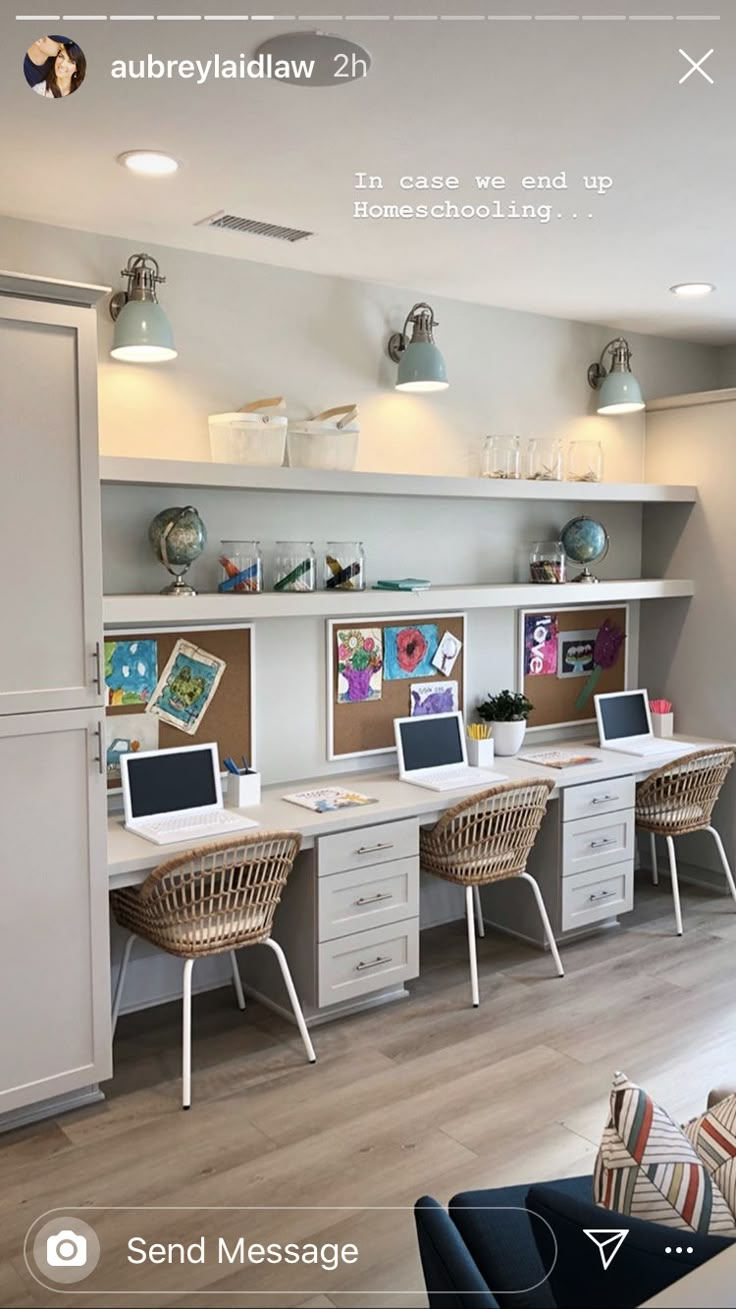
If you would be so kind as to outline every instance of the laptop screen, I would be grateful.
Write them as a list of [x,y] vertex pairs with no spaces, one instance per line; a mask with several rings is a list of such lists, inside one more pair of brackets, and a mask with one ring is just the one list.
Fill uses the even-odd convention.
[[629,694],[600,697],[598,704],[604,736],[607,741],[631,737],[649,735],[650,731],[644,691],[636,691]]
[[217,804],[217,790],[213,767],[213,754],[210,746],[172,752],[146,753],[128,758],[127,765],[131,818],[139,818]]
[[463,763],[464,759],[458,715],[438,716],[422,716],[399,723],[405,772]]

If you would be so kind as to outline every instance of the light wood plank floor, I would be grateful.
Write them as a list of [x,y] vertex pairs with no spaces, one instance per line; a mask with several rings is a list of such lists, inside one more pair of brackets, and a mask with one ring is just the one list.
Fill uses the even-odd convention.
[[[337,1309],[424,1304],[410,1205],[425,1191],[446,1202],[457,1190],[547,1179],[591,1171],[613,1071],[621,1068],[640,1081],[681,1121],[701,1110],[710,1086],[736,1079],[735,915],[729,898],[683,887],[684,938],[677,940],[668,888],[652,889],[641,874],[635,910],[624,927],[564,949],[565,980],[556,979],[549,957],[491,932],[479,945],[481,1008],[470,1008],[464,925],[457,923],[422,934],[422,973],[408,1000],[315,1030],[318,1064],[308,1067],[293,1028],[253,1002],[241,1016],[228,989],[197,998],[194,1005],[194,1108],[186,1115],[179,1110],[179,1007],[166,1006],[121,1020],[115,1047],[116,1073],[105,1103],[0,1138],[0,1307],[18,1309],[31,1306],[268,1304],[274,1308]],[[247,1240],[354,1241],[362,1251],[359,1266],[330,1273],[304,1269],[285,1282],[283,1269],[260,1280],[262,1298],[235,1294],[247,1283],[239,1269],[185,1267],[173,1294],[159,1296],[50,1294],[28,1277],[21,1246],[28,1225],[49,1207],[81,1206],[374,1206],[364,1211],[298,1210],[247,1215]],[[191,1240],[204,1231],[243,1232],[243,1215],[206,1215],[157,1213],[149,1239]],[[160,1269],[108,1268],[104,1261],[93,1280],[94,1288],[171,1288]],[[93,1221],[103,1244],[122,1219],[109,1211]]]

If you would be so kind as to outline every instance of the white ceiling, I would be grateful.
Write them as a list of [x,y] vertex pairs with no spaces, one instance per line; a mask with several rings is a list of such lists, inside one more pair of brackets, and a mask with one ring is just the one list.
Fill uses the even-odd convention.
[[[20,59],[38,24],[15,21],[23,0],[5,0],[0,27],[6,62],[0,90],[3,136],[0,158],[0,210],[8,215],[130,238],[137,249],[150,242],[403,286],[488,304],[714,342],[736,340],[736,268],[734,264],[736,7],[731,0],[528,0],[455,0],[453,21],[379,21],[377,14],[447,14],[440,0],[350,0],[327,8],[373,15],[373,21],[333,17],[315,24],[363,43],[374,59],[367,80],[322,90],[250,81],[114,81],[109,75],[112,59],[172,58],[248,55],[267,37],[299,27],[310,6],[285,4],[293,21],[61,22],[88,54],[88,77],[78,95],[50,102],[28,92],[20,73]],[[462,190],[432,195],[470,204],[489,199],[475,189],[474,174],[505,174],[509,186],[496,194],[499,202],[554,203],[549,224],[529,220],[355,221],[353,199],[405,203],[428,198],[400,191],[396,180],[406,173],[456,174]],[[248,13],[251,7],[228,0],[84,0],[77,13]],[[219,209],[317,233],[296,246],[197,227],[198,220]],[[720,21],[538,21],[460,21],[459,14],[709,14],[725,11]],[[185,161],[175,179],[152,181],[133,177],[115,163],[116,154],[135,147],[163,148]],[[682,302],[668,293],[669,284],[687,280],[715,281],[719,291],[704,302]],[[571,186],[565,192],[522,192],[520,177],[564,171]],[[680,47],[697,60],[712,46],[715,52],[705,65],[714,86],[696,72],[678,86],[688,67]],[[580,184],[584,174],[610,174],[615,184],[605,196],[591,195]],[[383,175],[384,191],[354,192],[356,170]]]

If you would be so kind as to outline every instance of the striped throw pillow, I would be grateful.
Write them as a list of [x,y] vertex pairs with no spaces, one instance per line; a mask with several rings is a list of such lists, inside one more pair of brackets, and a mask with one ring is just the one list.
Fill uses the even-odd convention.
[[600,1206],[641,1219],[705,1234],[736,1236],[736,1223],[723,1194],[686,1135],[643,1089],[632,1083],[624,1073],[616,1073],[610,1099],[610,1119],[604,1131],[594,1171],[594,1199]]
[[707,1112],[685,1124],[683,1130],[712,1179],[723,1195],[732,1213],[736,1217],[736,1095],[730,1095],[715,1105]]

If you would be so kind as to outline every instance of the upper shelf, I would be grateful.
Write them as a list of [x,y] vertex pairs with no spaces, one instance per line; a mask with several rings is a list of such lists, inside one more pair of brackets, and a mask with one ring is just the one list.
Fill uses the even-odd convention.
[[123,594],[106,596],[104,602],[104,620],[107,627],[148,623],[221,623],[247,621],[259,618],[330,617],[339,619],[353,616],[429,614],[436,611],[528,607],[540,610],[568,605],[597,605],[628,601],[688,597],[694,595],[694,582],[681,579],[626,579],[602,581],[595,585],[565,584],[509,584],[437,586],[428,591],[415,593],[369,590],[358,592],[317,591],[310,593],[264,592],[258,595],[205,593],[190,597],[175,597],[157,594]]
[[346,472],[274,467],[260,467],[203,462],[105,456],[100,460],[102,484],[165,486],[387,496],[431,497],[488,500],[518,500],[585,503],[693,503],[697,497],[696,487],[637,483],[554,482],[366,472]]

